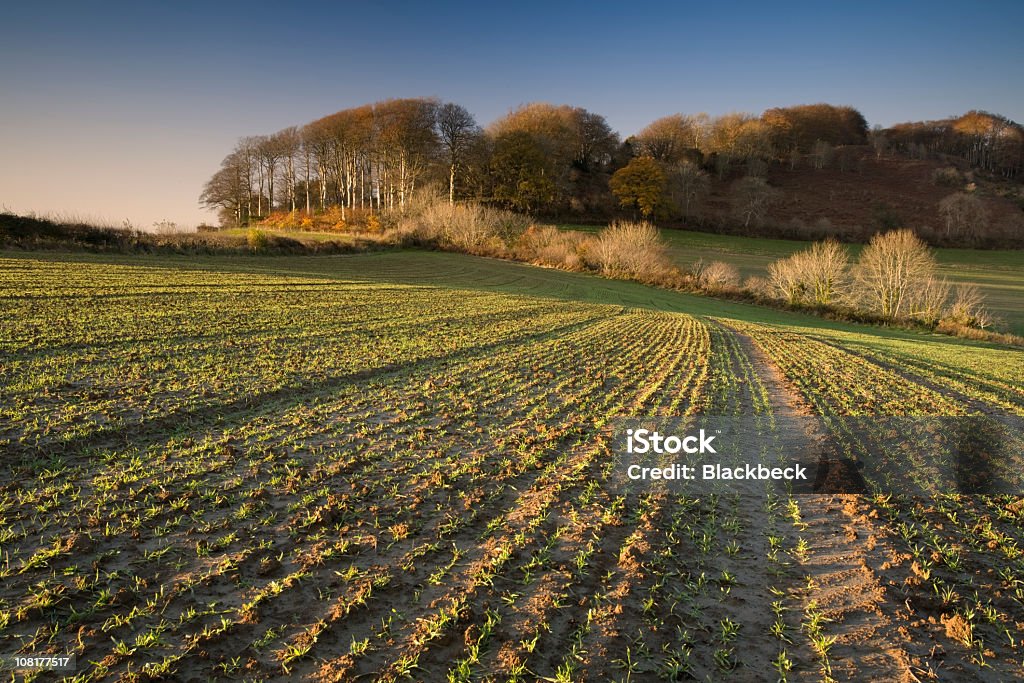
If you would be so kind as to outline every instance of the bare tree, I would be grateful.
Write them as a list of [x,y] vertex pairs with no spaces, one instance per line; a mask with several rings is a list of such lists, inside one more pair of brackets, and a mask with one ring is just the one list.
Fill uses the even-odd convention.
[[934,280],[935,260],[929,248],[910,230],[904,229],[876,235],[862,252],[854,271],[858,295],[865,307],[887,317],[895,318],[910,315],[915,307],[915,302]]
[[817,140],[814,144],[811,157],[815,168],[820,170],[830,165],[834,154],[834,150],[831,144],[823,140]]
[[691,209],[697,207],[708,194],[710,190],[710,180],[708,174],[701,169],[695,163],[683,162],[668,169],[667,175],[668,190],[674,202],[684,216],[688,218],[691,214]]
[[378,173],[386,191],[388,208],[393,208],[397,196],[399,208],[404,212],[408,198],[415,190],[416,182],[425,171],[428,162],[435,152],[438,140],[435,128],[437,103],[434,99],[398,99],[378,103],[374,108],[374,128],[376,135]]
[[258,151],[261,170],[260,183],[260,193],[262,197],[263,178],[266,179],[268,191],[268,211],[272,212],[274,204],[274,182],[282,155],[282,150],[278,140],[274,135],[257,137]]
[[847,284],[848,256],[846,249],[836,239],[830,239],[813,244],[811,248],[805,251],[804,262],[809,293],[814,303],[824,305],[832,304],[843,292]]
[[907,313],[909,317],[915,318],[931,325],[938,323],[942,316],[950,296],[951,288],[947,280],[930,275],[922,280],[912,289]]
[[449,170],[449,203],[454,204],[456,180],[456,174],[475,139],[481,133],[480,129],[472,115],[469,111],[460,105],[453,103],[446,103],[437,110],[437,126],[442,145],[446,151]]
[[772,262],[768,268],[768,280],[771,286],[779,296],[791,305],[799,303],[804,299],[805,291],[805,283],[801,274],[798,260],[791,257]]
[[748,176],[734,182],[731,188],[731,199],[734,215],[743,222],[744,227],[748,227],[752,222],[759,223],[763,220],[768,211],[781,197],[781,191],[770,186],[764,178]]
[[833,238],[813,244],[810,248],[796,253],[784,259],[772,263],[769,267],[769,280],[776,291],[791,304],[802,302],[824,305],[833,304],[845,292],[848,282],[848,255],[846,249]]
[[222,223],[230,223],[238,226],[248,219],[246,211],[249,189],[246,173],[246,158],[243,151],[237,150],[227,156],[221,163],[221,167],[205,185],[199,202],[209,208],[217,210],[221,214]]
[[294,212],[296,208],[297,197],[296,188],[297,182],[296,163],[301,144],[301,137],[297,128],[293,126],[284,129],[271,136],[271,144],[281,162],[281,178],[285,186],[286,196],[286,201],[290,211]]
[[956,192],[942,199],[939,204],[939,209],[945,221],[946,231],[946,236],[978,235],[983,232],[988,225],[989,216],[987,208],[977,196],[964,192]]
[[869,142],[875,153],[876,159],[880,159],[885,153],[889,146],[889,142],[884,130],[877,123],[868,134]]

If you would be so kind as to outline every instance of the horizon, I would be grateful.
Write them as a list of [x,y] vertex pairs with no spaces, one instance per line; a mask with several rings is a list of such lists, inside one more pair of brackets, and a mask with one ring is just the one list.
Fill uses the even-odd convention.
[[778,9],[745,4],[729,10],[656,4],[628,10],[580,5],[519,5],[513,10],[460,3],[437,9],[401,3],[387,7],[312,7],[279,19],[280,8],[249,3],[243,12],[225,4],[212,9],[190,2],[167,7],[114,3],[98,13],[72,3],[6,10],[8,34],[0,46],[0,58],[19,67],[0,74],[0,91],[5,92],[0,141],[6,163],[0,166],[0,207],[21,213],[66,214],[146,229],[164,219],[188,228],[216,218],[197,204],[201,188],[239,138],[303,124],[348,107],[396,97],[433,97],[465,105],[483,127],[524,103],[539,101],[583,107],[602,116],[624,139],[657,118],[678,112],[719,114],[821,102],[855,106],[872,125],[938,119],[980,108],[1022,122],[1024,94],[1012,85],[1024,81],[1024,47],[1016,35],[1024,5],[993,1],[970,9],[911,2],[895,8],[880,3],[838,8],[797,2]]

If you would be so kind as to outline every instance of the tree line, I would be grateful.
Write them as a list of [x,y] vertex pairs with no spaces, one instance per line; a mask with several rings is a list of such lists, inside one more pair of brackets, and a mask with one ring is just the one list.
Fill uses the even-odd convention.
[[885,131],[875,131],[874,136],[879,146],[890,146],[910,156],[924,158],[938,154],[946,154],[964,159],[973,166],[1007,178],[1017,177],[1024,168],[1024,127],[1000,115],[978,110],[972,110],[963,116],[933,121],[900,123]]
[[[910,124],[887,131],[870,131],[862,114],[852,107],[819,104],[769,109],[760,115],[732,113],[721,116],[675,114],[658,119],[624,141],[602,116],[579,107],[541,103],[523,105],[483,129],[462,105],[428,98],[394,99],[342,110],[309,123],[272,133],[241,138],[203,189],[201,203],[218,211],[224,224],[244,225],[278,211],[314,213],[336,210],[344,221],[353,213],[403,211],[417,189],[428,183],[444,185],[449,202],[472,199],[519,211],[543,215],[570,214],[608,217],[625,207],[649,215],[691,216],[708,192],[711,178],[737,174],[755,179],[764,176],[770,164],[795,164],[797,159],[808,159],[817,167],[824,166],[835,148],[871,143],[901,150],[914,143],[959,154],[982,167],[1006,171],[1012,166],[1011,140],[1021,132],[1018,125],[985,114],[980,121],[1002,122],[998,132],[988,131],[975,117],[944,136],[930,138]],[[743,190],[750,198],[744,220],[749,221],[767,195],[755,180]]]

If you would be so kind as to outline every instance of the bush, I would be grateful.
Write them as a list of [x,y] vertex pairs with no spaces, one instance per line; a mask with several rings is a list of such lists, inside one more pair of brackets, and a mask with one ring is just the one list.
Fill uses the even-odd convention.
[[426,206],[418,217],[410,219],[404,225],[403,229],[414,233],[421,238],[432,240],[473,253],[500,254],[532,225],[528,217],[509,211],[487,207],[477,204],[454,204],[438,201]]
[[248,246],[254,251],[262,251],[266,250],[270,243],[270,236],[265,231],[255,228],[249,228],[246,237]]
[[760,298],[770,291],[772,285],[767,278],[756,276],[749,276],[743,282],[742,289],[756,298]]
[[738,288],[740,280],[739,270],[734,265],[718,260],[706,265],[701,264],[694,272],[699,286],[712,292]]
[[531,226],[522,235],[515,245],[515,254],[518,259],[544,265],[574,270],[579,270],[585,265],[585,253],[593,250],[594,238],[577,232],[564,231],[552,226]]
[[599,233],[595,245],[593,257],[597,265],[603,273],[624,276],[656,276],[670,269],[670,264],[667,253],[667,247],[657,229],[649,222],[630,222],[616,221]]
[[933,170],[931,179],[934,185],[956,187],[962,185],[964,181],[962,174],[954,167],[950,166]]
[[985,307],[983,295],[977,285],[969,284],[959,286],[951,303],[945,314],[939,322],[940,325],[968,327],[972,327],[984,329],[992,324],[992,319]]

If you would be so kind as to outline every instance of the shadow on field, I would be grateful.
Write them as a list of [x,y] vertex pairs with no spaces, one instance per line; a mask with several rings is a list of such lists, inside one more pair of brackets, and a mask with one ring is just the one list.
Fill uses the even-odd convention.
[[310,399],[353,385],[370,378],[378,379],[400,376],[442,361],[458,361],[484,355],[509,344],[534,342],[556,337],[595,324],[600,319],[590,319],[539,332],[504,338],[490,343],[466,347],[457,351],[427,356],[412,361],[381,366],[316,381],[309,381],[263,393],[242,396],[230,401],[211,402],[170,412],[156,418],[90,433],[84,436],[60,442],[59,446],[51,443],[30,447],[11,444],[8,449],[13,474],[25,474],[21,470],[33,472],[35,467],[45,467],[53,456],[81,455],[93,449],[129,446],[140,449],[216,426],[220,429],[263,415],[285,411]]

